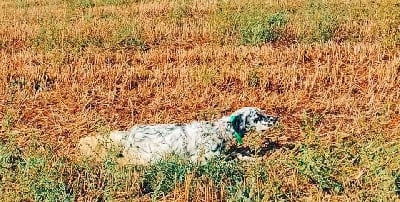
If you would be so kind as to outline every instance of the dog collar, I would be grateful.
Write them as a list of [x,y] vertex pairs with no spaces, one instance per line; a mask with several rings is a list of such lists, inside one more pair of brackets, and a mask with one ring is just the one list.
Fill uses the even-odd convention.
[[[243,144],[242,138],[240,134],[232,127],[234,131],[234,134],[233,134],[237,141],[239,145]],[[231,116],[230,119],[230,120],[232,124],[237,117],[235,116]]]

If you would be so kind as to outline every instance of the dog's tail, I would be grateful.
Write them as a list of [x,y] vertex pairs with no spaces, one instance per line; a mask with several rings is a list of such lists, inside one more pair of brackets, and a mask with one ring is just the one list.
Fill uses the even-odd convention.
[[120,144],[121,145],[123,140],[126,138],[126,132],[122,131],[115,131],[111,132],[110,136],[109,136],[112,142],[118,144]]
[[80,152],[83,156],[92,157],[96,159],[103,159],[106,155],[108,153],[114,149],[114,150],[124,145],[122,143],[126,135],[125,132],[119,131],[115,131],[108,135],[89,136],[80,139],[78,145]]

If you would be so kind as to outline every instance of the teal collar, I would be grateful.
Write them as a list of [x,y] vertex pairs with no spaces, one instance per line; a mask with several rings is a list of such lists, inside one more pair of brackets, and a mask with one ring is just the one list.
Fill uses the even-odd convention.
[[[237,132],[233,127],[234,133],[235,134],[233,134],[237,141],[239,145],[243,144],[242,137],[239,133],[240,132]],[[237,117],[235,116],[231,116],[230,118],[231,124],[234,122]]]

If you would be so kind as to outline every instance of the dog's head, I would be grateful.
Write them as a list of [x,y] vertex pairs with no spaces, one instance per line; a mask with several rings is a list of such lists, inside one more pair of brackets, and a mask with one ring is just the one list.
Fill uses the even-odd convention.
[[232,127],[236,133],[240,134],[243,137],[245,133],[254,130],[260,132],[264,131],[274,126],[278,121],[278,117],[273,116],[263,113],[260,109],[252,107],[246,107],[238,110],[231,115],[231,121]]

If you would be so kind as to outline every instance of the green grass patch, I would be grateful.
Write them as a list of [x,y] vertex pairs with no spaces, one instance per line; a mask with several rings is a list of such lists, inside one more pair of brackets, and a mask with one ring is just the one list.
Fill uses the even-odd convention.
[[187,160],[180,158],[176,156],[171,156],[171,157],[161,160],[155,163],[149,167],[144,171],[143,182],[143,188],[145,192],[152,193],[152,198],[159,198],[159,197],[167,194],[173,190],[177,186],[181,185],[185,181],[185,177],[188,173],[193,171],[194,165],[189,163]]
[[255,12],[247,15],[240,16],[239,27],[239,31],[242,44],[249,45],[255,45],[267,42],[272,42],[277,40],[280,36],[287,22],[287,17],[285,13],[281,12],[273,13],[272,14]]
[[221,4],[212,19],[213,19],[217,31],[216,35],[223,41],[228,42],[233,40],[245,45],[258,45],[263,43],[276,41],[284,35],[285,30],[289,17],[285,11],[281,10],[270,10],[262,8],[253,7],[249,8],[239,8],[238,10],[232,11],[229,5]]
[[49,154],[41,156],[42,155],[31,155],[27,156],[22,153],[22,151],[16,148],[5,147],[4,145],[0,145],[0,188],[2,195],[0,198],[7,199],[14,199],[18,201],[22,200],[49,201],[72,201],[73,195],[68,190],[67,184],[63,181],[62,170],[66,163],[61,160],[54,161]]
[[169,13],[169,19],[170,17],[173,21],[174,22],[181,23],[181,22],[184,18],[191,17],[192,15],[191,11],[191,7],[193,2],[193,0],[177,0],[179,1],[175,1]]
[[148,47],[145,43],[142,36],[142,32],[139,26],[136,22],[132,22],[124,25],[115,31],[113,38],[113,46],[118,46],[122,48],[136,48],[143,51],[148,49]]
[[297,23],[300,24],[295,26],[300,27],[300,31],[299,36],[301,40],[308,42],[326,42],[330,40],[334,37],[339,25],[338,16],[333,13],[328,3],[323,1],[317,0],[309,0],[304,10],[300,11],[300,15],[302,16],[303,21]]
[[50,51],[56,48],[61,46],[62,40],[60,36],[61,36],[61,31],[62,30],[55,26],[46,27],[48,26],[42,26],[39,31],[37,35],[33,40],[33,46],[40,49],[47,51]]
[[243,178],[244,174],[242,169],[240,165],[237,161],[225,161],[222,159],[211,159],[206,163],[199,166],[197,170],[197,176],[203,176],[207,178],[213,182],[217,187],[224,185],[222,184],[229,185],[235,185],[239,183],[243,182]]
[[306,146],[302,146],[299,151],[297,158],[296,156],[297,163],[296,167],[298,168],[299,174],[306,177],[310,179],[311,182],[316,184],[318,187],[324,191],[330,192],[339,193],[343,192],[344,186],[342,182],[335,178],[335,176],[338,176],[338,167],[336,163],[338,159],[333,158],[330,153],[324,153],[320,150],[311,148]]
[[[52,201],[71,201],[79,199],[94,200],[130,200],[148,196],[156,200],[169,196],[176,189],[181,189],[189,184],[189,196],[194,196],[198,188],[208,184],[227,200],[236,201],[293,200],[300,199],[308,193],[311,185],[317,188],[319,195],[328,195],[345,197],[349,195],[355,195],[364,200],[384,199],[392,200],[399,196],[400,177],[398,167],[400,160],[397,156],[400,148],[396,143],[383,141],[379,138],[371,138],[364,141],[344,140],[334,145],[328,146],[320,140],[311,144],[307,143],[299,143],[295,149],[277,149],[263,160],[244,161],[217,159],[212,159],[203,164],[194,164],[177,156],[171,156],[147,166],[119,166],[113,154],[100,163],[85,161],[73,161],[64,157],[54,155],[54,147],[38,142],[32,142],[27,148],[19,149],[13,142],[11,136],[8,141],[2,143],[0,147],[0,183],[1,199]],[[294,186],[289,179],[294,177],[298,179]]]

